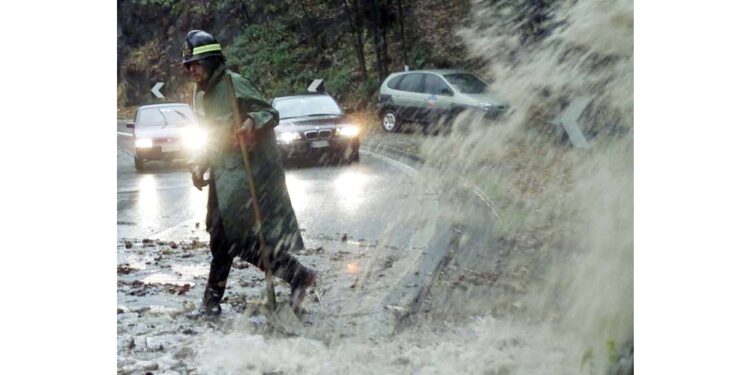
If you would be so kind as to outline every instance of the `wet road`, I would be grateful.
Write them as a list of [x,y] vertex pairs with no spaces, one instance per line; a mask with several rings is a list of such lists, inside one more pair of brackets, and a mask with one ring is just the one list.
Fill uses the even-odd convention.
[[[465,227],[466,241],[453,240],[459,232],[452,224],[458,212],[481,219],[487,217],[462,199],[454,207],[427,190],[436,190],[426,168],[419,173],[385,155],[362,152],[361,163],[346,166],[286,168],[287,185],[307,249],[293,253],[298,260],[319,272],[314,296],[305,300],[301,329],[291,337],[278,333],[258,306],[265,300],[265,281],[262,272],[235,259],[222,304],[223,313],[217,321],[188,320],[183,313],[194,310],[201,300],[210,261],[203,221],[207,194],[193,188],[184,163],[152,163],[143,174],[135,171],[132,156],[132,138],[122,124],[118,124],[118,261],[118,374],[166,373],[456,373],[471,372],[511,373],[517,357],[527,357],[526,347],[542,353],[530,363],[543,371],[522,371],[518,373],[548,373],[550,362],[560,361],[560,349],[543,336],[528,334],[527,328],[489,317],[456,326],[439,319],[402,318],[414,308],[411,303],[427,289],[431,294],[418,300],[445,302],[460,307],[467,301],[450,299],[458,285],[470,289],[482,284],[469,273],[465,285],[455,281],[440,287],[424,288],[436,273],[447,251],[458,251],[460,246],[494,249],[486,243],[479,243]],[[275,285],[280,303],[288,302],[289,287],[281,281]],[[419,303],[417,313],[436,308],[436,303]],[[275,361],[281,354],[285,361]]]
[[[363,152],[360,163],[342,166],[319,166],[286,168],[287,187],[308,248],[320,239],[341,238],[345,233],[350,240],[372,242],[380,240],[390,245],[402,246],[410,242],[413,230],[406,215],[396,215],[400,212],[424,212],[425,208],[436,208],[436,204],[430,194],[412,194],[414,185],[413,174],[408,167],[383,157]],[[136,173],[133,161],[132,131],[119,121],[117,126],[118,178],[118,238],[133,239],[149,238],[176,241],[194,238],[207,239],[204,223],[207,189],[199,191],[193,187],[184,162],[146,162],[146,172]],[[394,223],[393,217],[399,217],[400,223]]]

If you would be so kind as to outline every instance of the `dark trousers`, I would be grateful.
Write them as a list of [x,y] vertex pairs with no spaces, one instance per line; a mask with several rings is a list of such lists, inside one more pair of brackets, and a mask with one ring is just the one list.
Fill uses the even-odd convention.
[[[241,244],[233,244],[228,241],[224,233],[223,223],[220,217],[216,215],[210,228],[210,247],[212,255],[210,270],[203,300],[204,306],[218,306],[224,294],[228,277],[230,272],[234,257],[238,256],[243,260],[252,264],[265,272],[261,259],[260,243],[256,240],[249,240]],[[311,271],[291,255],[285,252],[271,253],[270,262],[273,274],[289,283],[293,290],[307,279]]]

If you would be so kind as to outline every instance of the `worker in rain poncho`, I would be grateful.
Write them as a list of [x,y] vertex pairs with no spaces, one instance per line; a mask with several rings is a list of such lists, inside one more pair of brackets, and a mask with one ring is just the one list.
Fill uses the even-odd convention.
[[[244,136],[249,149],[252,175],[255,185],[265,243],[271,248],[270,265],[274,275],[288,282],[292,291],[290,302],[295,311],[299,309],[307,288],[315,284],[315,273],[289,254],[290,250],[304,248],[295,215],[286,188],[284,171],[273,128],[278,124],[278,114],[261,95],[252,83],[238,74],[227,69],[220,44],[208,32],[194,29],[187,34],[183,54],[183,64],[196,84],[196,92],[203,91],[202,108],[196,108],[208,140],[205,150],[191,159],[190,164],[193,183],[198,189],[209,186],[208,209],[206,223],[212,255],[210,271],[201,307],[196,314],[200,316],[221,314],[220,304],[234,257],[238,256],[263,270],[259,237],[255,231],[256,225],[252,209],[252,198],[237,137]],[[226,74],[231,78],[241,115],[242,127],[235,133],[233,126],[232,102],[225,79]],[[209,171],[210,179],[204,180],[205,171]]]

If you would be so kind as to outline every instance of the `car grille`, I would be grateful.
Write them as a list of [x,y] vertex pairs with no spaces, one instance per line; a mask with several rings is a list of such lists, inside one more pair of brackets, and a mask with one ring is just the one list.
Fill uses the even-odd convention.
[[305,134],[305,138],[310,140],[319,139],[326,139],[331,137],[333,132],[329,129],[325,130],[319,130],[307,131],[303,134]]

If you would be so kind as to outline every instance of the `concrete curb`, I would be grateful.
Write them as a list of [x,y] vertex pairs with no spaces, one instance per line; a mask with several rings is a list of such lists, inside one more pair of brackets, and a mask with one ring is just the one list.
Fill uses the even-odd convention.
[[414,166],[420,167],[424,164],[424,160],[420,157],[396,147],[388,145],[382,143],[378,144],[371,144],[371,142],[364,140],[361,144],[361,148],[370,152],[384,154],[389,157],[402,161],[407,161]]
[[[383,300],[384,308],[393,312],[395,321],[393,334],[403,331],[416,320],[418,315],[431,312],[435,307],[431,301],[435,297],[445,295],[444,287],[438,284],[448,265],[456,259],[477,256],[472,249],[487,247],[492,235],[492,223],[500,219],[498,213],[483,191],[456,173],[456,182],[465,189],[467,200],[474,202],[466,205],[475,207],[479,215],[487,215],[489,219],[480,225],[465,225],[468,223],[457,223],[448,217],[440,219],[436,224],[435,233],[429,242],[427,250],[419,256],[419,260],[395,283],[393,288]],[[389,145],[381,140],[376,144],[365,141],[361,144],[361,149],[373,154],[387,157],[408,165],[420,171],[425,164],[424,159],[400,148]],[[438,195],[438,205],[442,199]]]

